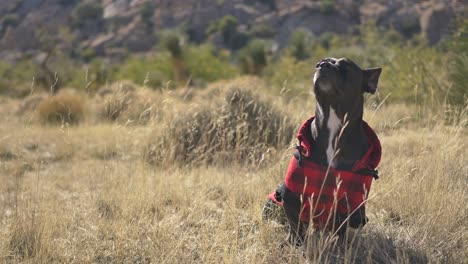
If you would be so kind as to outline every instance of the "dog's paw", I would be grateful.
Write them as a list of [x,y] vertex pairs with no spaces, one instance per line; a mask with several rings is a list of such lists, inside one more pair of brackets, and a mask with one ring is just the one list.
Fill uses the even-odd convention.
[[283,208],[270,200],[268,200],[264,205],[262,209],[262,217],[264,221],[274,221],[282,225],[284,225],[287,223],[287,219],[284,212]]

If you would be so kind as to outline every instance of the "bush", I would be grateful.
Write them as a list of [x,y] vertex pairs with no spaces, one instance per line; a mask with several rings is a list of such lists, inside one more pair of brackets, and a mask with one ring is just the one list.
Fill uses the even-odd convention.
[[232,78],[238,75],[238,71],[235,66],[231,65],[228,60],[228,58],[222,58],[218,57],[213,54],[213,47],[206,45],[195,47],[189,47],[186,54],[185,59],[187,69],[193,79],[198,80],[202,80],[208,82],[223,79],[227,79]]
[[174,74],[170,55],[167,53],[158,53],[148,56],[137,56],[139,55],[132,56],[128,59],[120,66],[115,75],[115,80],[129,80],[135,83],[147,86],[153,88],[160,88],[165,85],[170,81],[174,79]]
[[5,28],[10,27],[8,26],[15,27],[17,26],[19,22],[19,18],[18,15],[14,14],[8,14],[4,16],[2,20],[2,26]]
[[231,41],[234,36],[237,32],[238,20],[234,17],[229,15],[222,18],[219,23],[219,31],[221,32],[223,39],[224,43],[227,47],[231,45]]
[[[36,258],[42,254],[46,251],[45,245],[43,243],[43,227],[39,224],[32,222],[33,223],[20,223],[16,225],[11,234],[9,239],[8,246],[9,251],[15,256],[19,256],[19,260],[23,261]],[[23,220],[19,221],[23,222]]]
[[77,5],[74,9],[72,13],[73,21],[74,19],[74,24],[77,26],[81,26],[85,25],[88,21],[94,21],[102,19],[103,15],[104,9],[101,3],[96,2],[92,1],[94,2],[82,2]]
[[272,11],[277,11],[278,9],[277,5],[276,0],[259,0],[259,2],[263,4],[268,6]]
[[183,54],[182,42],[182,38],[181,37],[178,33],[172,32],[167,32],[163,34],[162,35],[162,42],[164,49],[166,49],[170,53],[173,58],[181,58]]
[[275,37],[277,32],[273,27],[266,25],[255,25],[248,31],[249,36],[256,38],[263,38],[268,39],[273,38]]
[[152,17],[153,17],[156,6],[155,5],[153,2],[145,2],[140,8],[140,15],[143,21],[149,26],[153,26]]
[[267,152],[272,149],[284,149],[290,142],[295,131],[289,119],[272,105],[269,100],[264,100],[246,90],[233,87],[227,93],[223,104],[217,108],[209,108],[205,107],[190,111],[186,111],[168,124],[159,142],[152,142],[145,151],[145,157],[150,163],[159,164],[170,164],[175,162],[180,165],[185,164],[231,164],[235,162],[248,165],[258,165],[262,160]]
[[45,123],[50,124],[77,124],[83,120],[84,116],[84,102],[81,96],[76,95],[72,94],[59,94],[46,99],[41,102],[38,106],[37,110],[40,120]]
[[5,62],[0,62],[0,93],[16,97],[23,97],[27,95],[31,92],[31,86],[34,80],[34,89],[43,88],[49,89],[49,83],[45,79],[44,72],[35,64],[31,61],[26,60],[22,60],[14,64],[10,64]]
[[217,20],[213,20],[215,21],[210,21],[210,22],[207,27],[205,31],[206,34],[209,35],[213,34],[219,31],[219,21]]
[[306,61],[298,61],[293,57],[284,55],[279,59],[265,69],[264,75],[273,85],[271,90],[277,93],[284,92],[282,89],[286,88],[296,95],[307,95],[312,90],[312,77],[314,73],[314,69],[315,61],[308,60]]
[[260,75],[263,71],[263,70],[267,65],[267,56],[266,52],[267,48],[267,42],[257,39],[252,41],[245,47],[240,51],[238,55],[238,59],[242,72],[249,74]]
[[333,0],[321,0],[319,3],[320,12],[326,15],[330,15],[336,12],[337,11],[335,1]]
[[110,87],[103,88],[99,91],[95,101],[97,113],[100,120],[121,123],[126,125],[130,124],[139,125],[148,123],[150,121],[156,116],[157,112],[156,105],[152,96],[145,88],[138,87],[130,82],[123,82],[114,84]]
[[451,59],[450,71],[449,75],[452,85],[448,93],[449,102],[454,104],[459,105],[466,103],[468,98],[468,93],[467,95],[468,87],[468,76],[467,72],[468,66],[468,44],[467,40],[468,36],[468,19],[463,19],[465,20],[461,21],[458,29],[452,37],[449,44],[449,47],[452,53],[451,55],[452,61]]
[[291,54],[294,58],[299,61],[308,59],[310,57],[310,53],[309,48],[311,45],[311,34],[308,32],[304,30],[297,30],[292,33],[289,43],[289,47]]
[[106,121],[117,121],[119,117],[121,117],[122,113],[127,109],[132,101],[132,97],[125,93],[117,93],[105,99],[102,109],[98,112],[100,118]]

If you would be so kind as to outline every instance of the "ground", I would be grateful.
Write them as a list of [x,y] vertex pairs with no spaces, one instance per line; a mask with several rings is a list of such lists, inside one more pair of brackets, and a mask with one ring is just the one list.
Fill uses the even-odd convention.
[[[199,105],[210,104],[206,98],[220,96],[217,92],[204,90],[190,95],[168,91],[144,91],[159,100],[158,115],[143,124],[115,121],[100,121],[88,110],[85,121],[75,125],[53,125],[40,122],[35,111],[18,114],[17,109],[24,100],[0,97],[0,216],[0,262],[50,263],[55,262],[78,263],[303,263],[459,263],[468,260],[466,220],[468,216],[466,187],[468,176],[466,110],[448,114],[438,109],[424,109],[418,106],[392,103],[372,104],[372,98],[367,99],[365,118],[376,131],[383,145],[383,158],[379,169],[381,178],[373,183],[367,207],[369,222],[362,230],[349,233],[349,242],[340,244],[330,238],[315,234],[307,248],[281,247],[286,235],[285,228],[275,222],[262,222],[261,211],[267,195],[281,182],[292,150],[286,145],[281,149],[271,149],[256,166],[238,163],[224,164],[181,165],[176,162],[152,163],[146,158],[148,146],[155,138],[164,137],[165,129],[176,113],[195,110]],[[277,95],[266,98],[298,127],[313,111],[312,94],[303,105],[294,100]],[[257,85],[257,81],[241,80],[239,86]],[[85,99],[89,106],[101,101],[90,96]],[[213,85],[223,88],[234,84],[228,82]]]

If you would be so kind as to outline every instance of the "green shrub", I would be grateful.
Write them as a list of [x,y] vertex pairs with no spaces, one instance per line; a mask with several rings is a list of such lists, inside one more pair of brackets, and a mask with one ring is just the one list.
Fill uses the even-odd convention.
[[219,31],[219,20],[213,20],[215,21],[210,21],[210,22],[207,27],[205,31],[205,32],[207,35],[211,35]]
[[161,41],[163,45],[164,49],[166,49],[170,53],[173,58],[181,58],[183,54],[182,42],[182,38],[181,37],[178,33],[169,31],[162,34],[162,39]]
[[274,38],[277,32],[276,31],[273,27],[266,25],[255,25],[249,30],[248,35],[255,38],[263,38],[267,39]]
[[145,2],[140,8],[140,15],[143,21],[148,26],[152,27],[153,25],[152,17],[153,17],[156,6],[155,5],[153,2]]
[[266,50],[267,52],[267,44],[264,40],[256,39],[252,41],[238,53],[238,61],[240,65],[242,72],[249,74],[260,75],[263,71],[263,69],[268,65]]
[[467,93],[468,89],[468,28],[468,19],[465,19],[460,22],[458,29],[451,38],[449,45],[450,50],[452,54],[451,55],[450,73],[449,75],[452,85],[448,93],[449,102],[454,104],[459,105],[466,103],[468,95]]
[[278,9],[276,0],[257,0],[261,3],[268,6],[272,11],[277,11]]
[[115,74],[115,80],[129,80],[135,83],[145,85],[154,88],[160,88],[166,85],[169,81],[174,80],[172,61],[170,53],[161,52],[146,56],[134,55],[127,59],[118,69]]
[[16,27],[18,25],[19,21],[19,16],[16,14],[8,14],[4,16],[1,22],[2,22],[2,26],[5,28],[10,26],[12,27]]
[[278,94],[281,92],[281,89],[285,88],[296,95],[308,94],[311,90],[312,84],[312,77],[314,73],[314,61],[309,60],[303,61],[298,61],[293,57],[284,55],[279,59],[265,69],[264,76],[273,84],[272,91]]
[[320,12],[326,15],[330,15],[336,12],[337,12],[337,10],[336,5],[334,0],[321,0],[319,3]]
[[221,32],[223,39],[224,43],[226,46],[230,46],[232,38],[237,32],[238,20],[234,17],[229,15],[222,18],[219,23],[219,31]]
[[235,32],[231,39],[230,43],[228,47],[232,50],[238,50],[242,48],[249,42],[250,38],[248,35],[242,32]]
[[299,61],[308,59],[310,57],[310,53],[309,48],[311,44],[311,34],[308,32],[304,30],[297,30],[292,33],[289,43],[289,47],[291,54],[294,58]]
[[196,80],[202,80],[208,82],[223,79],[228,79],[238,75],[238,71],[236,67],[229,63],[228,58],[222,58],[218,57],[213,54],[213,47],[208,45],[201,45],[203,46],[189,47],[187,51],[185,58],[187,69],[192,78]]
[[77,5],[74,9],[72,13],[73,21],[74,19],[74,24],[77,26],[81,26],[85,25],[87,21],[93,21],[102,19],[104,9],[101,3],[96,2],[92,1],[94,2],[82,2]]
[[245,33],[237,31],[238,23],[236,18],[232,16],[228,15],[222,18],[222,19],[210,22],[210,23],[205,31],[206,35],[211,35],[215,33],[220,32],[224,45],[228,48],[232,50],[237,50],[245,46],[249,39],[249,35]]
[[30,61],[26,60],[23,60],[11,66],[7,72],[4,76],[6,78],[13,80],[26,81],[31,82],[35,76],[39,73],[39,69],[37,65]]

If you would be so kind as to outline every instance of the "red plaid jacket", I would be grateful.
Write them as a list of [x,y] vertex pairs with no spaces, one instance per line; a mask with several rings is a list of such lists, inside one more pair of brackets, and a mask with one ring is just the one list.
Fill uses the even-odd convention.
[[[288,189],[300,197],[302,204],[300,216],[301,221],[309,223],[312,215],[315,227],[322,228],[326,225],[333,222],[334,215],[349,215],[364,205],[370,190],[373,177],[372,173],[379,163],[381,158],[381,147],[380,142],[377,136],[367,123],[363,121],[363,128],[368,137],[370,145],[368,150],[364,156],[360,160],[355,163],[351,171],[338,170],[315,163],[308,159],[312,154],[311,148],[313,140],[311,133],[311,124],[315,117],[310,117],[301,127],[298,133],[298,139],[302,147],[302,167],[297,157],[293,157],[289,164],[285,179],[285,184]],[[275,198],[275,191],[269,195],[270,200],[281,206],[283,204]]]

